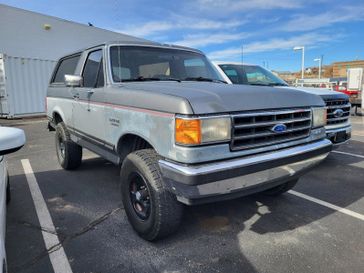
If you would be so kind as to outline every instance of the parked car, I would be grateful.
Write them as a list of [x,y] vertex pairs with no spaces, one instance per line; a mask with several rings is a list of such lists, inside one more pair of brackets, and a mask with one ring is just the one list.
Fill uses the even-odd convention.
[[10,189],[9,178],[5,160],[4,155],[15,152],[21,148],[25,143],[25,137],[24,133],[21,129],[5,127],[0,127],[0,273],[7,272],[6,261],[5,241],[6,219],[6,204],[10,202]]
[[333,144],[325,138],[326,113],[325,104],[320,97],[302,92],[283,89],[279,93],[272,87],[243,86],[226,84],[203,53],[196,49],[153,43],[141,43],[111,42],[76,52],[60,59],[52,76],[47,95],[49,130],[55,130],[56,151],[60,165],[67,170],[79,167],[82,159],[82,148],[86,148],[117,164],[121,164],[121,194],[125,211],[132,226],[140,236],[147,240],[155,240],[174,232],[180,224],[184,204],[189,205],[220,201],[262,191],[271,195],[278,195],[291,189],[301,176],[324,159],[331,150]]
[[281,89],[294,89],[320,96],[325,102],[327,109],[327,125],[325,126],[327,138],[331,140],[334,145],[337,146],[346,142],[351,138],[351,134],[350,111],[351,107],[348,95],[333,91],[327,88],[290,87],[285,81],[259,65],[235,63],[223,62],[214,62],[215,67],[220,73],[226,82],[230,84],[242,84],[249,85],[270,86]]

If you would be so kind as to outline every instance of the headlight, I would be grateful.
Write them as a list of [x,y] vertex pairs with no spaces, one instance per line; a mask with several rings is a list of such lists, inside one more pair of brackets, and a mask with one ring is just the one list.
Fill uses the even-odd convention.
[[325,126],[327,122],[327,112],[326,108],[322,107],[318,107],[316,108],[312,108],[313,120],[312,118],[313,122],[312,127],[315,128]]
[[201,118],[192,119],[188,118],[182,118],[178,117],[175,121],[175,143],[183,145],[196,145],[217,142],[222,142],[230,140],[231,130],[231,120],[229,116],[223,117]]

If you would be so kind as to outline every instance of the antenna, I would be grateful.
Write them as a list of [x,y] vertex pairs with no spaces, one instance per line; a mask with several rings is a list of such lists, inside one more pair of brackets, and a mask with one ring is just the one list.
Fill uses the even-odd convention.
[[241,50],[241,63],[243,64],[244,63],[244,59],[243,54],[244,53],[243,49],[243,45],[242,43]]

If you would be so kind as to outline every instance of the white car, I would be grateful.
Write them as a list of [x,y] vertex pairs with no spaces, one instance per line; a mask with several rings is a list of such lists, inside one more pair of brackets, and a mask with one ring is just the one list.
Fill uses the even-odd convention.
[[283,80],[268,70],[258,65],[227,62],[213,62],[215,67],[221,75],[224,80],[229,84],[240,84],[277,87],[277,89],[282,88],[286,89],[289,88],[320,96],[325,102],[327,109],[327,125],[325,126],[327,138],[336,146],[337,146],[346,142],[351,138],[351,131],[352,129],[349,117],[350,117],[350,110],[351,106],[349,102],[349,97],[343,93],[324,88],[291,87]]
[[5,243],[6,217],[6,204],[10,201],[10,197],[9,178],[5,160],[4,155],[15,152],[21,148],[25,143],[25,135],[23,130],[15,128],[5,127],[0,127],[0,273],[4,273],[7,272],[6,260]]

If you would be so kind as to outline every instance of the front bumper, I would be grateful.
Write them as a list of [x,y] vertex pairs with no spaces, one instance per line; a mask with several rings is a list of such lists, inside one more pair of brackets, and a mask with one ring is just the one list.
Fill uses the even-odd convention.
[[351,134],[352,128],[350,124],[349,126],[347,126],[339,128],[326,128],[326,135],[329,140],[336,146],[346,143],[351,137]]
[[332,144],[328,139],[323,139],[312,143],[306,144],[271,152],[240,158],[210,163],[194,165],[185,165],[160,159],[159,163],[164,180],[180,202],[190,205],[229,199],[258,192],[276,186],[293,179],[297,178],[322,161],[332,149]]

